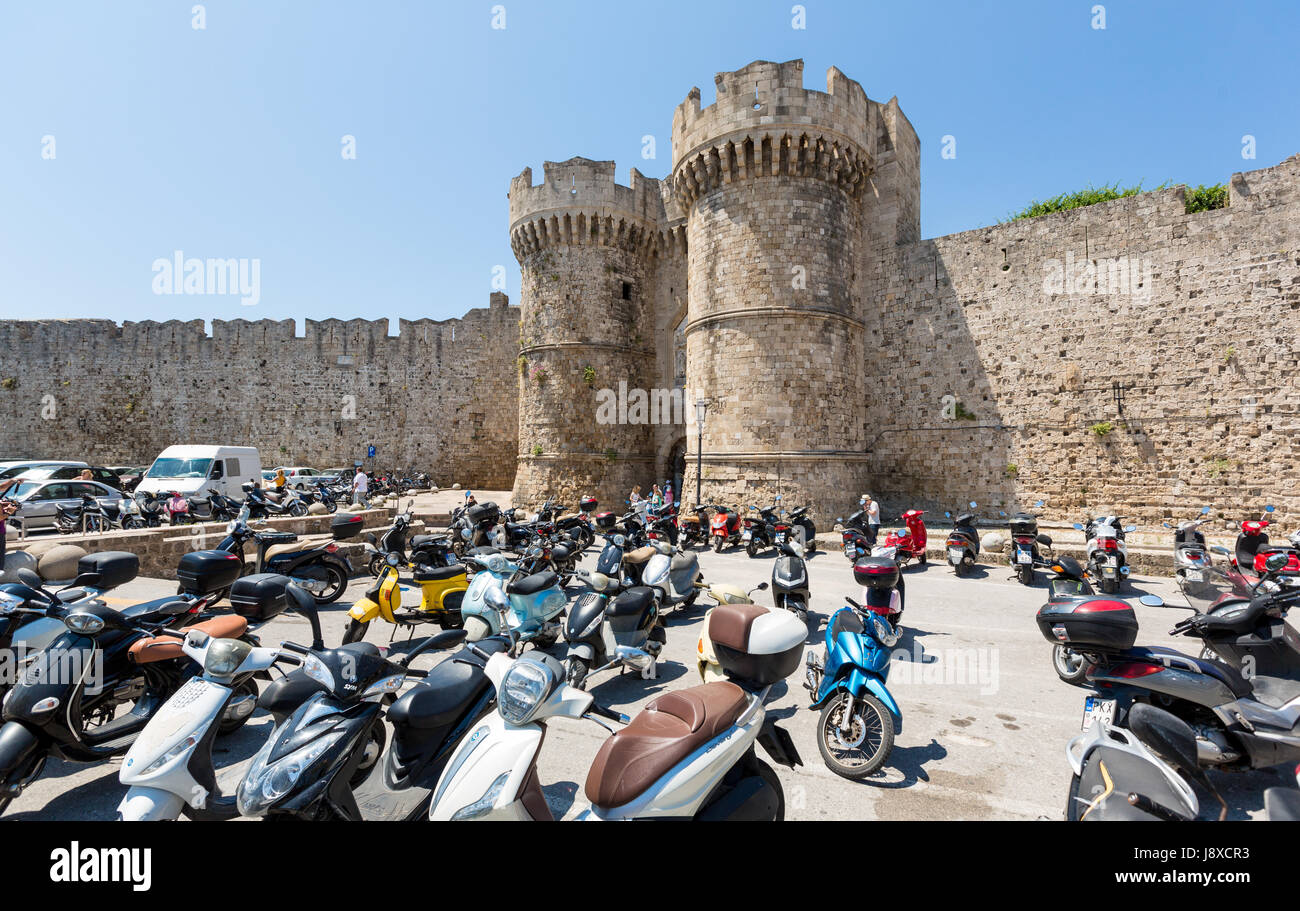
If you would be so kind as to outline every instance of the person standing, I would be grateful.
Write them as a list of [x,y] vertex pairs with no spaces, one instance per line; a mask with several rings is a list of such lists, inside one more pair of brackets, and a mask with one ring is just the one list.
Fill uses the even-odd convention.
[[868,493],[863,495],[863,503],[867,518],[868,524],[868,533],[869,543],[873,546],[876,544],[880,526],[880,508],[878,503],[872,498],[871,494]]
[[0,572],[3,572],[6,553],[6,532],[8,518],[16,513],[20,507],[18,503],[8,497],[9,491],[18,483],[16,479],[7,479],[0,481]]
[[641,485],[635,485],[629,497],[629,503],[633,511],[638,513],[644,515],[646,507],[646,501],[641,497]]
[[368,491],[369,479],[362,468],[358,468],[352,482],[352,501],[354,505],[359,504],[365,508],[369,510],[370,506],[367,495]]
[[673,490],[671,481],[667,481],[664,490],[664,500],[665,506],[671,508],[674,502],[673,495]]
[[652,485],[652,491],[650,501],[651,507],[657,511],[663,504],[663,495],[658,483]]

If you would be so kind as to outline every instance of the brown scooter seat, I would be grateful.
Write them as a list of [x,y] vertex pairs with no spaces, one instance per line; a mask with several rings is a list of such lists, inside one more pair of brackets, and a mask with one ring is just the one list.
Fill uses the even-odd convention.
[[319,548],[323,547],[329,542],[333,540],[332,536],[327,534],[301,537],[291,542],[273,545],[267,549],[265,558],[268,562],[272,558],[281,554]]
[[[182,639],[171,636],[159,636],[141,639],[131,645],[128,651],[131,660],[137,664],[150,663],[183,656]],[[237,615],[222,615],[184,628],[178,632],[187,633],[192,630],[201,630],[213,638],[238,638],[247,631],[247,619]]]
[[747,706],[749,700],[741,687],[729,682],[716,682],[660,695],[655,699],[623,729],[603,744],[589,771],[585,786],[586,797],[595,807],[612,808],[627,804],[642,794],[662,776],[691,753],[732,726]]
[[647,545],[633,550],[625,554],[623,558],[623,563],[634,564],[639,564],[647,562],[651,557],[658,553],[655,547]]

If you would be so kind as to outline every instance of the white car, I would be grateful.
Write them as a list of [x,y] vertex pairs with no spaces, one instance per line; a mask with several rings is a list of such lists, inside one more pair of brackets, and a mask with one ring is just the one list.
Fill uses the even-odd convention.
[[321,476],[322,472],[312,468],[301,466],[282,466],[272,470],[271,475],[273,479],[276,471],[283,471],[287,480],[287,485],[301,491],[311,488],[317,478]]
[[122,499],[121,492],[95,481],[65,480],[23,480],[9,490],[7,495],[20,503],[19,511],[8,520],[13,524],[23,526],[25,531],[53,528],[58,507],[73,508],[81,505],[83,494],[88,494],[98,500],[102,505],[119,506]]

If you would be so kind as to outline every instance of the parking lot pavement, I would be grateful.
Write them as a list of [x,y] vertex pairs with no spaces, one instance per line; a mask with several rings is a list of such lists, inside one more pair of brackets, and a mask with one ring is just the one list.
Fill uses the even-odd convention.
[[[1061,819],[1071,774],[1063,751],[1079,728],[1085,691],[1059,682],[1050,663],[1051,646],[1039,635],[1033,617],[1046,595],[1042,572],[1033,588],[1018,584],[1006,566],[986,566],[959,580],[945,564],[906,567],[906,608],[888,684],[903,712],[903,728],[884,770],[860,784],[837,777],[823,765],[815,740],[817,714],[808,709],[801,670],[774,688],[768,709],[791,734],[805,764],[793,770],[776,767],[786,794],[787,818],[851,820]],[[124,791],[116,780],[120,759],[90,766],[51,760],[41,778],[13,803],[3,819],[112,819]],[[593,676],[588,685],[597,700],[631,716],[657,694],[699,683],[694,657],[704,606],[667,616],[667,644],[659,661],[657,681],[609,671]],[[537,765],[546,796],[556,816],[573,816],[587,805],[583,790],[587,769],[608,732],[593,722],[563,719],[552,722]],[[820,552],[808,562],[813,608],[818,627],[808,643],[820,656],[826,617],[849,597],[859,596],[848,562],[838,552]],[[772,552],[751,559],[740,551],[699,554],[705,579],[752,587],[771,579]],[[1264,788],[1285,782],[1275,771],[1214,775],[1237,819],[1261,816]],[[237,781],[241,764],[253,755],[270,731],[270,717],[259,711],[241,731],[217,742],[221,782]],[[1170,645],[1195,654],[1200,648],[1194,640],[1169,638],[1167,632],[1184,611],[1137,605],[1141,644]],[[366,587],[366,579],[355,579],[340,602],[321,611],[326,643],[337,644],[347,623],[347,609]],[[284,614],[257,631],[264,643],[311,641],[306,620]],[[110,594],[113,607],[174,593],[175,582],[140,579]],[[1184,603],[1171,579],[1135,578],[1123,597],[1157,593],[1172,604]],[[392,629],[373,624],[366,639],[384,646]],[[562,659],[563,642],[549,650]],[[754,599],[767,602],[769,593],[757,592]],[[594,566],[594,549],[583,563]],[[418,589],[406,595],[418,604]]]

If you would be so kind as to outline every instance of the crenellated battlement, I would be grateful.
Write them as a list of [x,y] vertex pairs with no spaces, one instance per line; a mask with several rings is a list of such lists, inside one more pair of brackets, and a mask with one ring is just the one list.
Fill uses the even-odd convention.
[[834,183],[855,199],[862,195],[874,166],[880,104],[870,100],[860,85],[833,66],[827,72],[827,92],[805,89],[802,82],[803,60],[783,62],[756,61],[740,70],[716,74],[717,98],[713,105],[701,109],[699,89],[694,87],[675,112],[672,135],[673,161],[672,188],[686,210],[703,194],[722,185],[763,176],[790,176],[811,177]]

